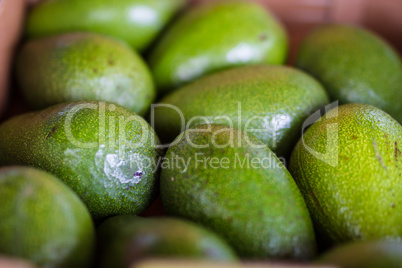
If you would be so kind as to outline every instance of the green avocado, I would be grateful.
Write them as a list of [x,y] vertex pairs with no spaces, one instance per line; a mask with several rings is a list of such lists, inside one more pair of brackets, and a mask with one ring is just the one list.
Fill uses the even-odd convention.
[[0,198],[1,202],[0,211],[0,255],[11,256],[28,260],[42,267],[90,267],[95,249],[95,231],[91,217],[87,209],[80,199],[65,185],[52,175],[32,168],[14,166],[0,168]]
[[140,51],[146,49],[179,9],[184,6],[185,0],[121,0],[117,1],[103,0],[47,0],[36,5],[28,14],[26,26],[26,32],[29,38],[34,38],[70,32],[85,31],[108,35],[125,41],[133,48]]
[[309,115],[329,102],[325,91],[320,84],[307,74],[292,68],[281,66],[261,66],[240,67],[207,76],[179,89],[162,99],[159,104],[154,106],[151,112],[151,122],[164,142],[170,142],[185,129],[193,125],[211,123],[222,124],[237,128],[243,131],[254,134],[258,138],[269,146],[278,156],[287,157],[301,135],[300,130],[304,121]]
[[312,223],[304,200],[291,176],[283,164],[268,147],[252,135],[247,135],[236,129],[221,125],[200,125],[185,131],[176,139],[173,145],[169,148],[162,164],[160,187],[163,206],[168,215],[183,217],[203,225],[223,236],[243,259],[263,259],[267,258],[280,259],[307,259],[314,256],[316,247]]
[[317,262],[317,264],[328,265],[333,265],[340,268],[400,268],[402,263],[402,241],[370,241],[368,242],[356,242],[341,246],[330,251],[321,256]]
[[340,104],[355,103],[364,103],[373,105],[385,111],[402,124],[402,78],[402,64],[399,55],[388,43],[373,33],[355,26],[334,24],[322,27],[312,32],[302,43],[297,60],[296,65],[316,77],[325,87],[333,101],[339,100]]
[[123,43],[105,36],[89,33],[73,33],[29,41],[19,53],[16,65],[17,80],[22,90],[23,95],[32,107],[40,109],[64,102],[86,100],[97,100],[115,102],[141,115],[147,112],[156,95],[154,84],[148,68],[140,56]]
[[288,43],[286,33],[279,21],[263,7],[256,3],[245,1],[210,1],[207,3],[195,6],[177,20],[165,33],[151,52],[149,60],[151,69],[154,75],[158,90],[163,94],[176,87],[209,73],[236,66],[265,63],[270,64],[283,64],[287,56]]
[[125,215],[127,216],[116,216],[105,221],[98,229],[98,234],[100,249],[100,267],[129,268],[134,262],[138,262],[148,258],[174,258],[195,259],[219,261],[236,261],[237,259],[232,249],[219,237],[210,231],[203,228],[193,223],[178,219],[170,218],[143,218]]
[[333,109],[311,126],[305,133],[295,148],[292,154],[289,168],[305,199],[316,228],[321,239],[337,244],[350,241],[389,238],[402,239],[402,194],[402,152],[402,126],[385,112],[373,106],[365,104],[347,104]]
[[33,112],[15,117],[0,125],[0,165],[26,165],[36,167],[54,174],[74,190],[87,206],[95,219],[113,215],[124,214],[139,214],[153,201],[157,186],[157,176],[158,152],[156,145],[160,142],[152,129],[144,119],[120,106],[110,103],[91,101],[93,102],[76,102],[57,105],[38,112]]

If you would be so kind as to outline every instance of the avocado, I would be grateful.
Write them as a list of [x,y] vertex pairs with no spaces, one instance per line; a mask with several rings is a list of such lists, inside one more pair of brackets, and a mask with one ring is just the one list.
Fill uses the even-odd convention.
[[200,79],[173,92],[161,100],[159,104],[153,107],[151,113],[151,123],[164,142],[170,142],[186,128],[195,125],[213,123],[227,125],[255,135],[280,157],[287,157],[290,153],[300,136],[300,130],[304,121],[309,114],[319,109],[329,102],[326,92],[321,85],[308,75],[291,67],[262,65],[241,67],[219,72]]
[[314,256],[316,247],[312,223],[304,200],[291,176],[283,164],[267,146],[252,135],[246,135],[242,131],[222,125],[199,125],[189,129],[182,133],[168,150],[161,167],[160,189],[163,206],[168,215],[186,218],[203,225],[221,235],[230,243],[240,257],[247,259],[307,259]]
[[78,102],[66,103],[50,107],[41,111],[24,114],[10,119],[0,126],[0,165],[23,165],[32,166],[50,172],[63,181],[75,191],[88,207],[92,215],[96,219],[113,215],[124,214],[139,214],[153,201],[157,186],[157,171],[159,152],[156,146],[159,141],[153,130],[144,119],[122,107],[112,103],[91,101],[93,102]]
[[95,247],[95,231],[91,217],[87,209],[80,199],[65,185],[59,179],[48,173],[28,167],[13,166],[0,168],[0,198],[1,202],[0,211],[0,254],[29,260],[35,264],[44,267],[90,267]]
[[29,38],[35,38],[71,32],[84,31],[89,32],[93,32],[110,36],[123,40],[129,44],[134,49],[140,51],[146,49],[179,9],[184,5],[185,0],[122,0],[116,1],[94,0],[47,0],[38,4],[28,13],[26,25],[26,33]]
[[402,124],[402,71],[402,64],[399,55],[385,40],[368,30],[355,26],[338,24],[320,27],[307,36],[302,43],[296,62],[296,66],[312,74],[322,83],[328,92],[331,100],[335,101],[339,100],[340,104],[355,103],[364,103],[373,105],[385,111]]
[[294,149],[291,157],[289,169],[305,198],[320,239],[335,244],[351,241],[390,238],[400,239],[402,235],[402,207],[402,152],[402,126],[385,112],[373,106],[366,104],[347,104],[333,109],[321,118],[308,129]]
[[42,109],[62,102],[86,100],[97,100],[115,102],[141,115],[145,114],[148,110],[155,97],[154,83],[148,68],[140,56],[123,43],[105,36],[89,33],[71,33],[31,41],[26,44],[19,53],[16,65],[17,79],[24,96],[31,106],[38,109]]
[[167,30],[150,53],[149,62],[159,93],[164,94],[183,84],[210,73],[236,66],[265,63],[270,64],[283,64],[287,56],[288,44],[286,32],[279,21],[263,7],[255,3],[247,1],[210,1],[206,3],[194,6],[174,22]]
[[100,249],[100,267],[128,268],[135,263],[150,258],[182,258],[186,259],[224,261],[236,261],[237,259],[232,249],[220,237],[198,225],[184,220],[172,218],[142,218],[134,216],[124,215],[126,216],[115,216],[105,221],[98,229],[98,234]]
[[317,264],[329,265],[333,265],[337,267],[344,268],[400,268],[402,263],[402,241],[375,241],[362,241],[350,243],[346,245],[343,245],[328,252],[321,256],[317,262]]

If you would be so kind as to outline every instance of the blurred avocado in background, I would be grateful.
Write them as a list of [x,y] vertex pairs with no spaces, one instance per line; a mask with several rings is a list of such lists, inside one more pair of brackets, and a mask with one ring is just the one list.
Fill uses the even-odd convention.
[[93,33],[68,33],[28,41],[22,48],[18,55],[16,62],[16,77],[23,96],[33,108],[40,109],[64,102],[87,100],[112,101],[142,116],[147,112],[156,95],[153,79],[147,65],[138,54],[123,42],[114,38]]
[[362,242],[356,242],[343,245],[335,248],[326,253],[317,260],[317,265],[333,265],[337,267],[348,268],[400,268],[402,265],[402,242],[400,241],[372,240],[374,241]]
[[[0,255],[23,258],[43,267],[90,267],[93,260],[95,248],[95,229],[90,215],[86,206],[70,188],[54,176],[43,171],[28,167],[16,166],[0,168],[0,198],[1,202],[0,211]],[[14,266],[3,266],[0,260],[0,267],[16,267]]]
[[400,57],[394,48],[379,36],[368,30],[355,26],[343,24],[333,24],[317,28],[305,38],[301,46],[296,62],[296,66],[308,72],[315,77],[323,84],[332,100],[337,101],[341,104],[352,103],[364,103],[373,105],[387,112],[400,123],[402,123],[402,63]]
[[126,268],[133,264],[149,258],[161,258],[165,259],[180,258],[196,260],[212,260],[222,262],[236,262],[237,258],[234,252],[226,242],[222,238],[211,231],[198,224],[177,218],[143,218],[130,215],[117,216],[112,217],[103,222],[98,229],[98,243],[101,256],[99,266],[103,268]]
[[26,29],[26,33],[29,38],[34,38],[69,32],[85,31],[108,35],[124,40],[133,48],[139,51],[143,51],[155,38],[158,34],[172,18],[178,10],[182,8],[186,2],[185,0],[49,0],[45,1],[40,1],[31,11],[27,16]]
[[251,1],[229,1],[214,1],[192,7],[169,27],[151,52],[149,59],[150,68],[153,73],[158,90],[162,95],[183,84],[194,80],[207,74],[231,67],[254,64],[283,64],[287,58],[288,46],[287,34],[281,23],[268,11],[263,6]]

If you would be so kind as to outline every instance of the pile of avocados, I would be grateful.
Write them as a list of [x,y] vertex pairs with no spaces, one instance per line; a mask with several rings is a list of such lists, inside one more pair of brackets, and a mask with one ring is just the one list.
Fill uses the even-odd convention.
[[[37,267],[75,267],[132,268],[152,259],[206,261],[241,268],[244,262],[289,263],[338,267],[402,267],[402,61],[397,52],[381,37],[358,26],[339,24],[324,25],[312,31],[301,44],[294,66],[286,66],[289,42],[285,28],[274,15],[254,1],[218,0],[190,6],[185,0],[44,0],[27,13],[24,41],[15,58],[15,78],[21,94],[32,111],[8,119],[0,124],[0,256],[26,261]],[[164,208],[153,214],[148,209],[161,203]]]

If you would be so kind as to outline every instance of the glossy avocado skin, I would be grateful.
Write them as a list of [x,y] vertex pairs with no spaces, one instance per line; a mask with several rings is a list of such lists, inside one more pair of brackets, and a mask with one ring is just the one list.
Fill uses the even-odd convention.
[[154,83],[148,68],[140,56],[123,43],[117,40],[101,35],[89,33],[70,33],[31,41],[26,44],[19,53],[16,67],[17,79],[22,90],[24,96],[31,106],[38,109],[45,108],[62,102],[86,100],[98,100],[115,102],[143,116],[147,112],[156,95]]
[[330,25],[319,28],[310,34],[302,43],[296,63],[298,67],[310,73],[323,83],[332,100],[339,100],[340,104],[353,103],[364,103],[373,105],[385,111],[402,124],[402,79],[402,64],[399,55],[389,44],[373,33],[355,26],[345,25]]
[[390,268],[397,268],[401,267],[402,261],[402,241],[378,241],[374,240],[374,241],[351,243],[334,249],[324,254],[317,262],[317,264],[333,265],[344,268],[381,268],[385,267]]
[[[179,109],[183,115],[186,124],[190,125],[205,124],[207,119],[211,123],[222,124],[235,127],[253,134],[267,145],[280,157],[287,157],[300,137],[302,124],[309,114],[316,111],[329,102],[325,91],[320,84],[308,75],[295,69],[281,66],[262,66],[249,66],[223,71],[200,79],[175,91],[161,100],[159,104],[165,104],[173,105]],[[181,131],[181,119],[178,112],[170,107],[156,106],[154,110],[154,121],[156,131],[164,142],[171,142]]]
[[232,249],[220,237],[196,224],[179,219],[169,218],[143,218],[125,215],[113,217],[105,221],[98,229],[98,234],[101,258],[99,266],[107,268],[112,267],[120,268],[129,267],[134,263],[149,258],[177,258],[219,261],[236,261],[237,259]]
[[157,165],[158,153],[155,146],[159,141],[150,126],[139,116],[113,103],[95,102],[76,102],[57,105],[41,111],[21,115],[8,120],[0,126],[0,165],[24,165],[36,167],[54,174],[74,190],[87,206],[94,218],[102,218],[108,216],[122,214],[140,214],[153,200],[157,185]]
[[268,147],[253,136],[245,136],[243,132],[221,125],[200,125],[183,132],[168,150],[162,165],[160,188],[163,206],[167,214],[188,219],[197,222],[223,236],[232,246],[240,257],[247,259],[261,259],[265,258],[282,259],[309,259],[315,254],[315,239],[311,221],[302,196],[291,176],[282,163]]
[[184,4],[185,0],[121,0],[117,1],[97,0],[48,0],[38,4],[28,14],[26,25],[26,33],[29,38],[34,38],[70,32],[85,31],[108,35],[125,41],[133,48],[139,51],[144,51],[157,35]]
[[334,109],[309,128],[304,135],[304,140],[300,140],[292,153],[289,169],[304,196],[317,230],[323,240],[330,241],[336,244],[350,241],[389,238],[401,239],[402,235],[402,212],[400,208],[402,201],[401,193],[402,189],[402,155],[401,151],[402,137],[402,126],[385,112],[373,106],[365,104],[347,104]]
[[0,212],[0,254],[26,259],[42,267],[90,267],[92,261],[95,245],[95,232],[91,217],[86,207],[72,191],[55,177],[42,171],[26,167],[14,166],[0,168],[0,197],[1,201]]
[[149,61],[159,92],[163,95],[176,87],[205,75],[219,70],[237,66],[262,63],[273,64],[283,64],[287,57],[288,43],[286,33],[283,27],[267,10],[255,3],[244,1],[212,1],[208,3],[195,6],[177,20],[167,30],[151,53]]

